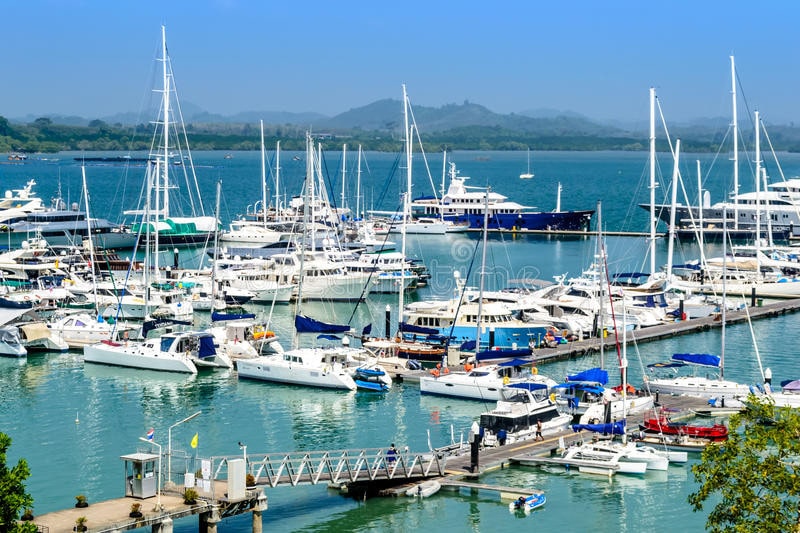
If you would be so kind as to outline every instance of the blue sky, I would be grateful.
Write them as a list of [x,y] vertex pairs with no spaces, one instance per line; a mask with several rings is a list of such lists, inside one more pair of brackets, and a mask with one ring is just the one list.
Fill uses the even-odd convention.
[[542,108],[573,111],[601,120],[647,121],[649,86],[655,86],[668,122],[730,115],[730,55],[734,54],[741,84],[740,102],[760,111],[767,124],[800,123],[800,109],[794,97],[800,87],[800,40],[796,35],[800,1],[764,1],[757,9],[752,2],[715,0],[659,2],[645,0],[593,1],[461,1],[411,0],[400,1],[150,0],[28,0],[3,3],[6,78],[0,86],[0,116],[13,117],[59,113],[95,118],[140,109],[150,94],[162,23],[167,27],[167,40],[181,100],[215,113],[232,114],[241,111],[313,111],[331,116],[384,98],[401,99],[401,84],[406,83],[413,106],[437,106],[469,100],[502,114]]

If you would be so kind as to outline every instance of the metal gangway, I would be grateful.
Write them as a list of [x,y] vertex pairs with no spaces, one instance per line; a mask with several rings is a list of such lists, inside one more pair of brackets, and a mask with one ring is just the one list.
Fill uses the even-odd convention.
[[[424,452],[411,452],[406,449],[397,450],[395,454],[390,454],[386,448],[364,448],[362,449],[318,451],[301,451],[259,454],[250,454],[246,456],[246,471],[253,476],[256,486],[276,487],[280,485],[289,485],[329,483],[339,485],[351,483],[385,480],[396,480],[401,483],[406,480],[444,476],[448,454],[436,450]],[[228,461],[242,459],[243,455],[210,457],[213,468],[212,481],[223,481],[227,479]]]

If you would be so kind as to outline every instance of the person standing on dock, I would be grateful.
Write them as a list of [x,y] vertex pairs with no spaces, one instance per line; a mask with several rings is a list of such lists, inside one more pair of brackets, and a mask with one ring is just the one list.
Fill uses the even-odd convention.
[[397,450],[394,443],[392,443],[388,451],[387,452],[387,463],[394,463],[396,460]]
[[541,419],[537,419],[536,425],[536,429],[535,440],[545,440],[543,439],[542,430],[542,424]]

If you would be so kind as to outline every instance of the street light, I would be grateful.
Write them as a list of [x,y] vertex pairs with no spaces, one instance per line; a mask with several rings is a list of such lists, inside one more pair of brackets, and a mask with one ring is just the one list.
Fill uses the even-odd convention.
[[196,417],[200,415],[203,411],[199,411],[186,418],[174,424],[168,428],[168,483],[171,483],[171,430],[175,427]]
[[161,510],[160,490],[161,482],[161,472],[162,462],[161,463],[162,452],[161,454],[162,449],[161,445],[160,445],[155,442],[144,437],[139,437],[139,440],[158,447],[159,455],[158,463],[157,486],[157,509]]

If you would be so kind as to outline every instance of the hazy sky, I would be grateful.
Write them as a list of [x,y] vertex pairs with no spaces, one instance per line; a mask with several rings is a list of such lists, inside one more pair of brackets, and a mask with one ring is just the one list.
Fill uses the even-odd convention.
[[730,55],[735,55],[740,82],[741,115],[746,101],[769,125],[799,121],[800,39],[797,34],[800,6],[797,0],[750,2],[735,0],[652,1],[648,0],[523,0],[519,1],[371,0],[359,1],[217,0],[7,0],[3,3],[4,79],[0,87],[0,115],[11,117],[57,113],[95,118],[128,111],[140,111],[150,94],[160,43],[160,26],[164,24],[181,102],[226,115],[242,111],[316,111],[330,116],[386,98],[401,99],[401,84],[406,83],[413,106],[437,106],[469,100],[501,114],[545,108],[574,111],[596,119],[648,120],[648,87],[655,86],[668,121],[730,114]]

